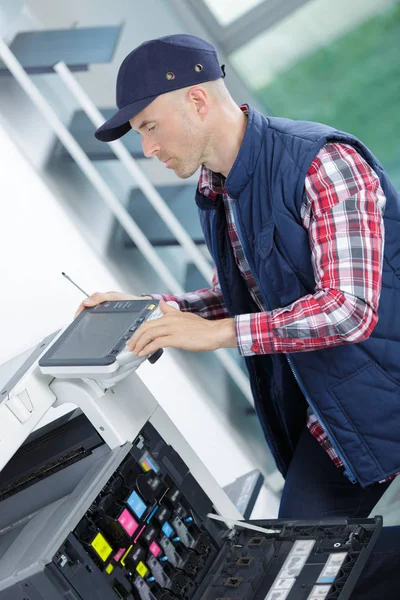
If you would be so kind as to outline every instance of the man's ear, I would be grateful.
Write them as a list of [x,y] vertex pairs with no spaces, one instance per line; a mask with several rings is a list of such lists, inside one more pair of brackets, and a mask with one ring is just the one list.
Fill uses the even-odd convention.
[[208,113],[210,104],[209,100],[209,96],[206,89],[200,85],[196,85],[191,87],[187,92],[187,99],[193,107],[197,115],[202,118]]

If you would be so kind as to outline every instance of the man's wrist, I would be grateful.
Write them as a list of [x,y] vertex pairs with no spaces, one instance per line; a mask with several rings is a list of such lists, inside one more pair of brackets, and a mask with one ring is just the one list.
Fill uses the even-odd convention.
[[218,348],[237,348],[237,342],[235,326],[235,322],[234,318],[229,318],[227,319],[222,319],[215,323],[218,329]]

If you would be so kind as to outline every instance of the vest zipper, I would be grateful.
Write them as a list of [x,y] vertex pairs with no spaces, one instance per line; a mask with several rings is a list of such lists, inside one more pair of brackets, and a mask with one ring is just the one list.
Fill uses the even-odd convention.
[[[269,303],[261,287],[253,265],[249,259],[249,256],[247,252],[247,248],[242,235],[240,224],[238,217],[237,205],[235,200],[233,200],[232,205],[239,238],[248,263],[258,287],[259,291],[263,298],[268,310],[269,310]],[[285,355],[294,377],[308,404],[314,412],[325,431],[328,431],[319,413],[314,404],[310,399],[305,387],[299,376],[288,355]],[[357,480],[353,471],[338,449],[334,436],[329,431],[329,438],[333,448],[343,464],[344,468],[344,474],[352,484],[356,484]]]
[[[260,410],[259,418],[261,427],[268,440],[273,436],[267,425],[264,425],[263,419]],[[217,249],[217,237],[216,224],[214,219],[211,229],[211,233],[215,249]],[[219,276],[219,282],[221,290],[223,296],[228,297],[226,293],[226,289],[224,283]],[[284,466],[281,459],[278,456],[276,460],[279,470],[284,470]],[[217,251],[214,257],[218,272],[218,265],[219,259]],[[259,412],[256,408],[257,414]],[[225,294],[223,293],[225,289]]]
[[[214,217],[212,225],[212,235],[215,252],[215,258],[214,256],[215,263],[217,267],[217,274],[218,272],[218,265],[219,261],[218,252],[217,241],[216,220],[216,210],[214,216]],[[227,297],[227,295],[225,285],[222,281],[218,273],[218,278],[222,293],[223,297]],[[224,291],[225,289],[225,294],[223,293]]]
[[[322,419],[318,411],[313,403],[310,399],[306,391],[305,387],[299,377],[289,357],[290,356],[286,356],[287,361],[295,379],[307,402],[313,411],[316,415],[321,425],[326,432],[326,428]],[[344,475],[349,479],[352,484],[356,484],[357,480],[352,470],[344,458],[339,451],[333,437],[331,433],[329,433],[329,437],[332,447],[335,449],[336,453],[342,462],[344,467]]]

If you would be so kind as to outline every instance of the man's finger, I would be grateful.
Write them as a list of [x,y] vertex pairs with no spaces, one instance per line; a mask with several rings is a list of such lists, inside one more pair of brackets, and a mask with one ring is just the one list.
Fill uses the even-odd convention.
[[161,348],[165,348],[171,345],[172,336],[164,336],[158,338],[154,340],[143,348],[141,352],[137,355],[141,357],[146,356],[152,354]]
[[162,300],[160,300],[159,303],[159,307],[161,311],[165,314],[171,313],[173,314],[174,313],[181,312],[178,310],[180,309],[173,306]]
[[116,292],[107,292],[103,293],[99,292],[95,292],[84,300],[83,300],[82,304],[87,307],[91,307],[112,299],[115,293]]
[[166,316],[161,318],[145,322],[139,327],[128,341],[127,344],[132,350],[143,335],[146,335],[150,330],[152,339],[154,339],[160,335],[166,335],[166,328],[171,326],[170,322],[166,320]]
[[74,315],[74,319],[76,319],[78,315],[82,312],[85,307],[84,307],[83,303],[81,303],[78,308]]
[[114,291],[109,291],[107,292],[96,292],[85,298],[79,306],[74,318],[76,318],[84,308],[89,308],[108,301],[128,299],[143,299],[139,297]]
[[96,292],[82,301],[77,310],[74,317],[75,318],[81,313],[84,308],[89,307],[95,306],[101,302],[104,302],[104,299],[101,299],[101,297],[106,295],[99,292]]
[[153,327],[149,327],[142,331],[142,325],[138,330],[127,343],[127,347],[131,350],[136,354],[137,354],[148,344],[153,340],[155,340],[168,334],[168,327],[165,326],[165,324],[160,324],[156,322],[152,322],[147,325],[153,324]]

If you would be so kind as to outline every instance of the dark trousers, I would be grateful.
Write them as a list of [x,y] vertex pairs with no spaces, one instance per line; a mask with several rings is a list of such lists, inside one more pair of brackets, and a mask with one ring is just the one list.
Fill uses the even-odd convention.
[[351,596],[351,600],[399,600],[400,596],[400,526],[383,528],[372,554],[367,562]]
[[305,429],[300,439],[289,468],[284,487],[279,512],[279,518],[296,518],[347,517],[367,517],[391,483],[375,484],[363,489],[358,483],[352,484],[343,473],[343,469],[335,466],[333,462],[309,431]]
[[[351,483],[343,474],[343,470],[337,467],[306,428],[300,439],[286,478],[279,513],[279,518],[300,518],[345,517],[362,518],[368,516],[390,484],[375,484],[364,489],[360,485]],[[373,552],[367,563],[351,597],[351,600],[400,600],[400,527],[384,527]]]

